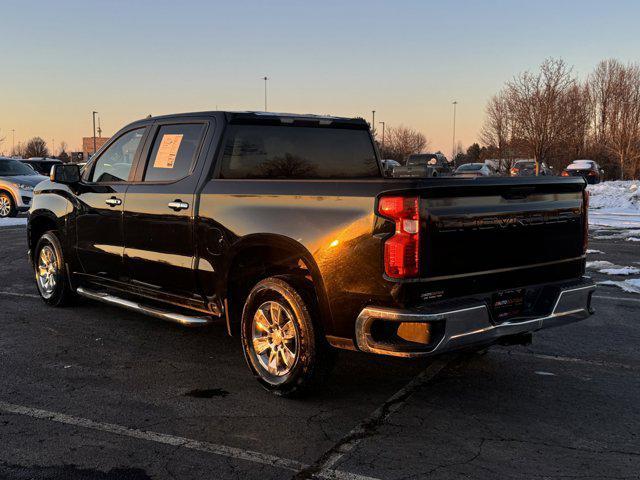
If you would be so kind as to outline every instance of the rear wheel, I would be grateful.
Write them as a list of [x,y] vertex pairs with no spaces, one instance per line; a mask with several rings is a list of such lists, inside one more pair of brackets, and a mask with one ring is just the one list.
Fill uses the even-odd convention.
[[63,306],[70,303],[74,296],[68,281],[66,273],[66,266],[61,245],[56,235],[53,231],[48,231],[40,237],[34,250],[33,263],[35,274],[36,282],[40,295],[44,302],[52,306]]
[[11,195],[5,192],[0,192],[0,218],[15,217],[17,214],[17,210],[15,204]]
[[261,281],[251,291],[245,303],[242,318],[242,343],[247,364],[263,387],[277,395],[290,396],[300,394],[319,387],[327,378],[333,364],[333,354],[317,324],[314,320],[316,308],[312,297],[301,281],[294,276],[274,276]]

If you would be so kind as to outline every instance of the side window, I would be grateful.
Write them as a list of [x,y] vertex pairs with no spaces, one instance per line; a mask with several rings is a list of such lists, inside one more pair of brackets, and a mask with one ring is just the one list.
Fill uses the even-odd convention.
[[97,160],[92,173],[90,182],[112,182],[127,181],[129,176],[135,155],[144,133],[145,128],[140,128],[126,133],[119,138],[105,150]]
[[158,131],[148,161],[143,181],[152,182],[156,181],[165,182],[178,180],[187,176],[191,170],[204,130],[204,124],[177,124],[161,126]]

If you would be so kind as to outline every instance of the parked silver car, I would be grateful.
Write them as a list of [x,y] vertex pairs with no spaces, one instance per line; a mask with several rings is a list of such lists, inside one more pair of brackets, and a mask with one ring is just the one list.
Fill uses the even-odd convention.
[[16,216],[18,212],[27,211],[30,207],[33,195],[33,188],[39,183],[48,178],[37,173],[34,169],[18,160],[9,158],[0,157],[0,218],[11,217]]

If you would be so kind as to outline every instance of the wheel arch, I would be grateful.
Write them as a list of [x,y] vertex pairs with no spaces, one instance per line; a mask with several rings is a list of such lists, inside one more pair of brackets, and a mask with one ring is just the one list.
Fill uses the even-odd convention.
[[46,232],[50,230],[59,230],[59,223],[57,217],[50,211],[41,210],[30,214],[29,217],[27,231],[27,237],[29,252],[33,252],[36,246],[38,239]]
[[261,280],[270,276],[284,274],[295,274],[307,279],[317,301],[319,320],[325,332],[331,332],[332,319],[328,300],[323,280],[316,262],[313,256],[304,245],[286,236],[275,234],[252,234],[241,238],[233,246],[230,251],[224,272],[222,282],[225,301],[225,311],[230,332],[236,332],[242,312],[244,300],[253,286]]

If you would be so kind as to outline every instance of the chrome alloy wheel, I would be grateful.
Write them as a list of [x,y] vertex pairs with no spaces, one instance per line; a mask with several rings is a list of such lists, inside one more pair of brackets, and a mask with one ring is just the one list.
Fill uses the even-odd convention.
[[0,217],[5,217],[9,216],[11,209],[11,202],[9,198],[5,195],[1,195],[0,198]]
[[41,250],[37,262],[36,271],[36,275],[38,287],[43,297],[48,298],[52,296],[56,288],[58,277],[58,263],[54,248],[49,245],[45,245]]
[[299,346],[298,335],[292,315],[288,308],[276,301],[266,301],[256,311],[253,318],[251,330],[252,334],[252,344],[257,358],[262,367],[270,374],[276,376],[283,376],[289,373],[297,360]]

